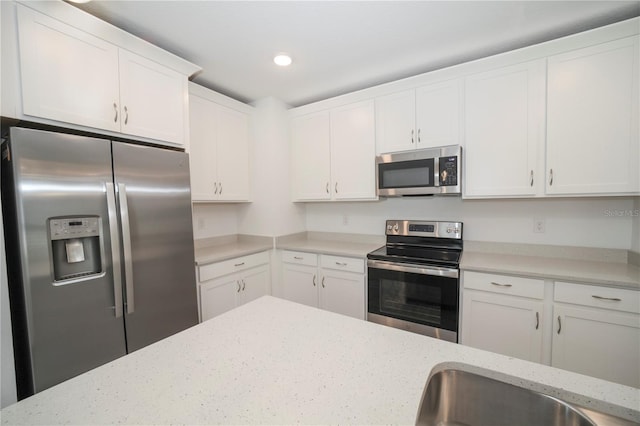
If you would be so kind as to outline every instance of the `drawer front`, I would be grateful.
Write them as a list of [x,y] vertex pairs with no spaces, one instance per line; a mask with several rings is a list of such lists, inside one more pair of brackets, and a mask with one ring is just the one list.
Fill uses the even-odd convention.
[[512,295],[537,299],[544,299],[544,280],[504,275],[463,271],[463,284],[464,288],[486,291],[495,293]]
[[625,312],[640,313],[640,291],[590,285],[561,282],[556,282],[554,292],[554,301],[592,307],[595,307]]
[[318,255],[313,253],[292,251],[285,250],[282,254],[282,258],[283,262],[303,265],[312,266],[318,266]]
[[321,255],[321,265],[323,269],[329,269],[347,271],[347,272],[364,273],[365,268],[365,264],[363,259],[355,258],[341,257],[329,255]]
[[267,251],[231,259],[206,265],[200,266],[198,272],[199,282],[203,282],[232,273],[248,269],[257,266],[269,263],[269,255]]

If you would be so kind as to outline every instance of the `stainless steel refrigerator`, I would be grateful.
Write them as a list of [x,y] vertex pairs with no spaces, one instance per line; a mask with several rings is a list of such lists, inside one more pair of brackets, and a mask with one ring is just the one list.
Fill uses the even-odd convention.
[[2,197],[18,395],[21,399],[187,328],[197,323],[197,307],[188,155],[178,151],[90,137],[13,127],[2,146]]

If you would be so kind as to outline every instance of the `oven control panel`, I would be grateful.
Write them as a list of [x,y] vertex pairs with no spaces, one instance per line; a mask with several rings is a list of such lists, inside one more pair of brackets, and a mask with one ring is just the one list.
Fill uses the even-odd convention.
[[421,221],[405,220],[386,220],[386,235],[411,236],[417,236],[437,238],[445,238],[462,239],[462,222]]

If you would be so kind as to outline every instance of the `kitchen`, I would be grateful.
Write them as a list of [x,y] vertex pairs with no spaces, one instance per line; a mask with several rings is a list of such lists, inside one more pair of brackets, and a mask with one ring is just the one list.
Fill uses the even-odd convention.
[[[639,251],[637,211],[638,207],[638,196],[519,199],[471,199],[454,197],[384,199],[380,201],[291,203],[288,136],[289,114],[287,104],[275,98],[267,98],[254,102],[252,129],[253,143],[251,170],[252,188],[251,203],[235,204],[194,203],[194,233],[197,240],[237,234],[276,237],[304,232],[327,233],[345,233],[382,238],[386,219],[408,218],[438,220],[457,220],[464,223],[464,241],[495,242],[600,248]],[[272,293],[277,296],[282,294],[277,267],[275,262],[272,271]],[[544,232],[534,232],[534,224],[541,219]],[[356,93],[352,98],[358,101]]]

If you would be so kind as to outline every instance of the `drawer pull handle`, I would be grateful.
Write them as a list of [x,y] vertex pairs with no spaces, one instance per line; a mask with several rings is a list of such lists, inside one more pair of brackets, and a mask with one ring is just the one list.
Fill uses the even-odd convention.
[[593,298],[600,300],[611,301],[619,302],[622,300],[619,298],[614,298],[604,297],[596,295],[592,295],[592,299]]
[[236,267],[242,266],[246,263],[244,262],[239,263],[234,265]]
[[558,316],[558,327],[557,334],[560,334],[561,330],[561,318],[562,317]]
[[539,328],[539,312],[536,312],[536,324],[535,329],[538,330]]
[[508,287],[512,287],[512,284],[504,284],[493,282],[491,282],[491,284],[496,286],[508,288]]
[[347,263],[345,262],[336,262],[338,261],[334,262],[337,264],[335,265],[342,266],[347,266]]
[[303,260],[303,257],[298,256],[294,256],[294,259],[299,260]]

